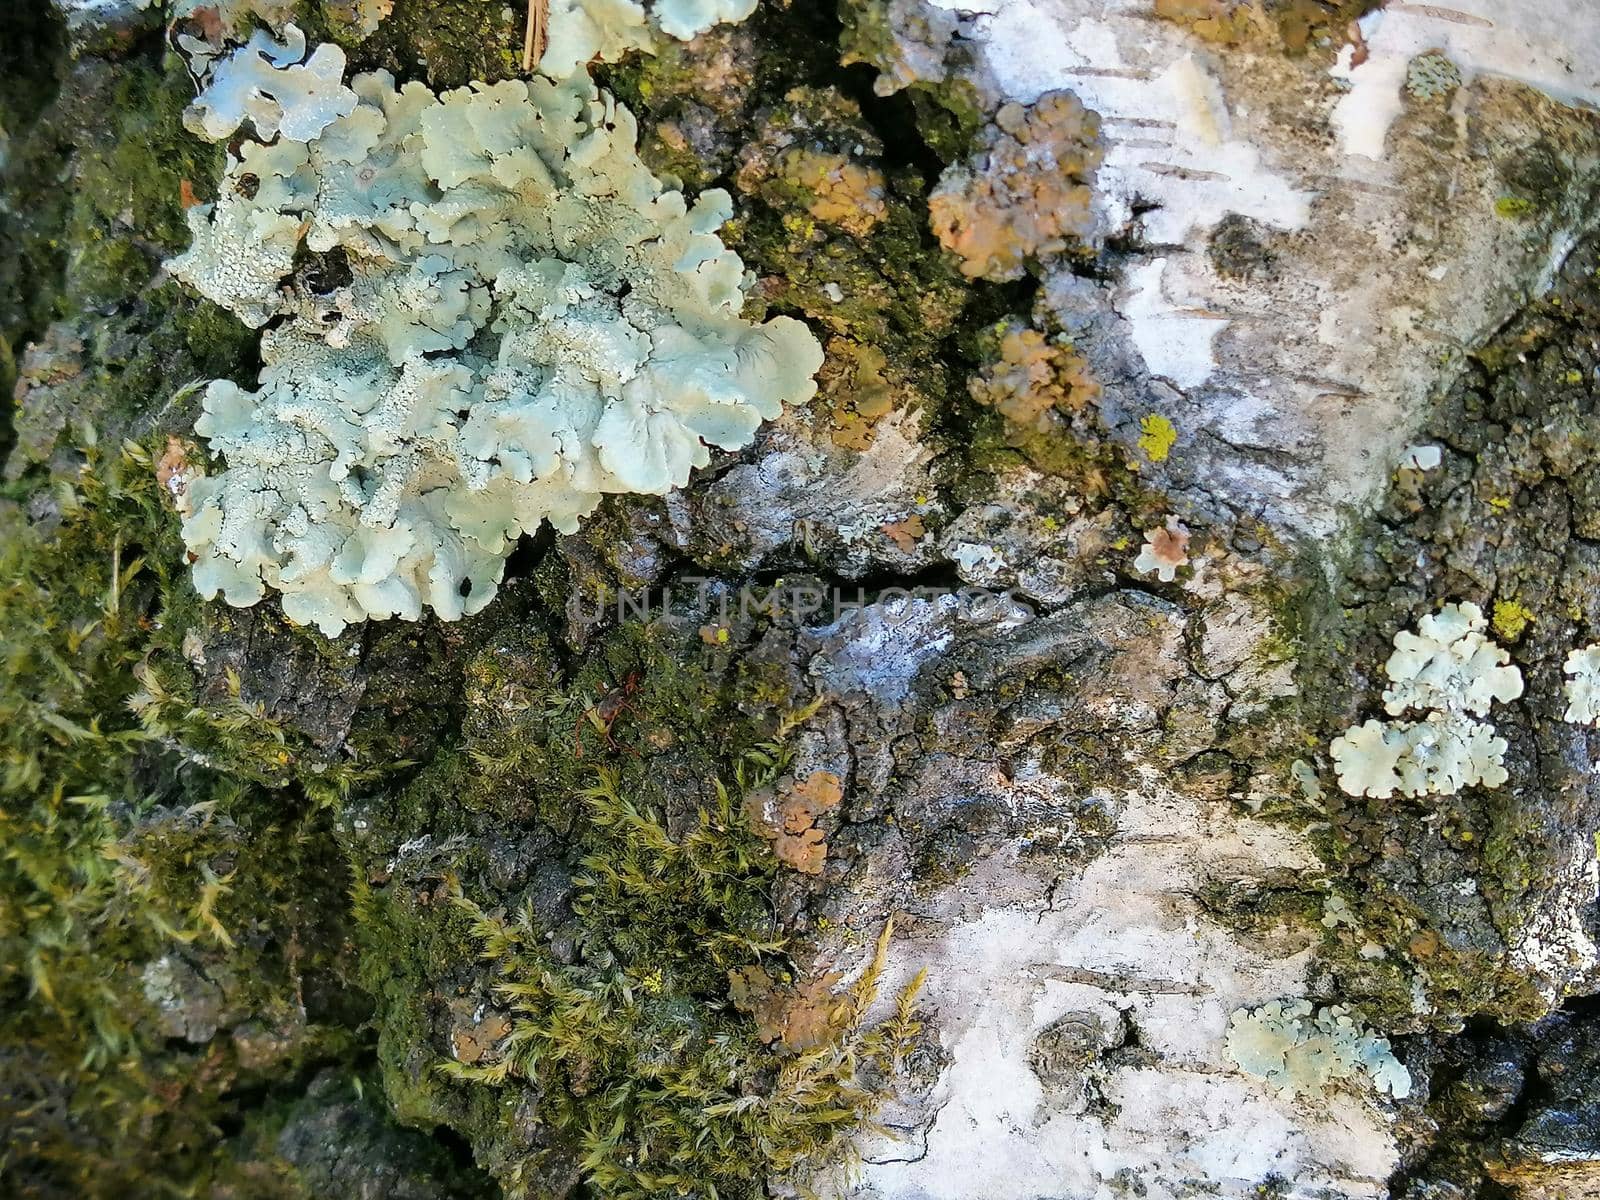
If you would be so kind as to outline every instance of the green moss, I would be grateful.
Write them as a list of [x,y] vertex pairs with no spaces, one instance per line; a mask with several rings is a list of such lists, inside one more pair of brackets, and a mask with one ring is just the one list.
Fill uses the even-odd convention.
[[968,155],[985,120],[985,113],[977,89],[965,78],[955,77],[933,84],[916,83],[908,89],[914,108],[918,130],[929,147],[945,162],[955,162]]
[[[762,964],[778,979],[790,973],[770,901],[779,868],[766,843],[747,828],[739,798],[782,768],[783,755],[736,706],[740,689],[703,665],[695,647],[660,627],[629,623],[607,636],[568,680],[547,637],[525,627],[504,629],[465,666],[463,744],[434,761],[407,786],[358,810],[364,832],[349,831],[366,983],[379,1004],[380,1060],[389,1100],[404,1120],[455,1127],[514,1195],[534,1195],[575,1174],[598,1196],[757,1195],[766,1176],[819,1158],[878,1103],[877,1086],[912,1029],[911,1017],[873,1033],[841,1019],[824,1046],[790,1054],[763,1044],[755,1024],[729,997],[729,970]],[[543,867],[509,878],[497,867],[487,830],[523,829]],[[530,1142],[516,1102],[520,1079],[532,1084],[540,1135]],[[487,1046],[472,1041],[483,1027],[494,1031]],[[397,857],[392,845],[420,847]]]
[[[356,65],[398,65],[400,78],[420,78],[436,89],[460,87],[474,80],[492,82],[521,76],[522,45],[527,5],[507,4],[500,0],[396,0],[393,11],[380,25],[375,35],[363,42],[352,61]],[[349,38],[325,18],[310,33],[341,37],[354,50]]]
[[[60,516],[54,528],[27,527],[13,507],[0,508],[0,635],[6,673],[0,683],[0,1045],[0,1125],[26,1133],[7,1162],[8,1178],[51,1195],[58,1186],[84,1196],[154,1194],[154,1185],[203,1190],[237,1179],[241,1168],[212,1130],[230,1106],[229,1089],[299,1072],[312,1062],[351,1054],[363,1008],[340,998],[347,942],[340,928],[344,885],[325,814],[208,769],[140,725],[133,710],[144,665],[183,632],[167,602],[185,583],[174,523],[164,511],[146,449],[107,453],[89,446],[79,475],[53,489]],[[229,1011],[287,1030],[267,1056],[246,1057],[223,1038],[205,1050],[169,1045],[141,985],[140,966],[165,955],[196,963]],[[308,1013],[304,996],[322,996]]]
[[[768,897],[776,871],[765,845],[747,830],[736,790],[722,785],[689,832],[674,838],[656,812],[621,794],[621,773],[602,768],[582,795],[585,826],[573,905],[581,958],[571,965],[551,956],[543,923],[529,903],[513,917],[496,916],[458,892],[454,904],[472,918],[472,933],[497,974],[496,990],[515,1016],[497,1062],[483,1065],[445,1064],[455,1078],[496,1085],[518,1076],[539,1087],[542,1119],[574,1143],[584,1184],[600,1197],[762,1196],[769,1176],[818,1167],[883,1100],[875,1080],[892,1073],[916,1031],[908,994],[896,1019],[870,1032],[860,1027],[882,962],[882,947],[865,980],[844,997],[830,997],[813,1017],[828,1027],[818,1041],[784,1054],[764,1044],[729,983],[741,971],[786,973]],[[765,784],[781,760],[759,751],[744,760],[754,772],[741,785]]]
[[[67,211],[58,244],[63,254],[64,294],[57,311],[63,316],[124,300],[152,277],[164,253],[181,249],[189,240],[182,207],[182,188],[186,181],[197,189],[216,176],[223,149],[196,139],[182,128],[181,113],[193,96],[192,86],[174,58],[160,70],[136,61],[121,65],[114,74],[96,73],[94,102],[105,107],[94,116],[106,123],[73,133],[72,187],[63,191]],[[74,114],[62,110],[38,136],[48,142],[55,121],[66,123]]]

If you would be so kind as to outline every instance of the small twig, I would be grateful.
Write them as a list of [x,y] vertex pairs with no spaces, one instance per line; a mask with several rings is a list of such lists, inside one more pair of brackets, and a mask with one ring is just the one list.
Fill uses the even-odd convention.
[[529,0],[528,13],[523,52],[523,73],[531,72],[535,64],[542,56],[547,44],[547,26],[549,7],[549,0]]

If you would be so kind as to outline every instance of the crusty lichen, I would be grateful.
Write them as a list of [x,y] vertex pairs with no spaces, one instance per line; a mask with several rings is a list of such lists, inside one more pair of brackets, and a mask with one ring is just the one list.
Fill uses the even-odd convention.
[[1051,91],[1026,106],[1013,102],[1002,106],[968,162],[947,169],[929,200],[932,225],[941,243],[960,257],[964,275],[1000,281],[1021,278],[1028,260],[1064,252],[1093,235],[1092,182],[1103,157],[1099,118],[1068,91]]
[[169,269],[255,326],[281,319],[263,336],[260,390],[250,393],[222,380],[207,388],[199,431],[227,460],[227,470],[194,483],[186,533],[201,594],[252,605],[272,586],[283,593],[285,614],[333,634],[366,617],[418,617],[424,604],[451,620],[488,603],[515,538],[546,520],[570,533],[606,492],[665,493],[709,461],[710,447],[739,448],[786,403],[810,399],[822,351],[803,324],[780,316],[758,327],[739,318],[746,282],[741,262],[714,233],[732,211],[726,192],[706,191],[693,206],[650,174],[637,156],[634,118],[581,74],[560,84],[538,78],[435,94],[379,71],[352,80],[359,104],[309,142],[248,143],[228,163],[216,203],[189,210],[196,241]]

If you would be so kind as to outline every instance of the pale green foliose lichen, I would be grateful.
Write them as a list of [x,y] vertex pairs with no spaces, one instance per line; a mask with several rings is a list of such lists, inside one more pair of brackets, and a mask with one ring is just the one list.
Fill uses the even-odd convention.
[[337,119],[350,115],[356,104],[356,93],[342,84],[346,61],[343,50],[331,43],[317,46],[308,59],[306,36],[296,25],[288,24],[281,42],[266,30],[257,30],[245,46],[213,62],[207,56],[208,44],[189,37],[186,48],[197,71],[209,70],[210,83],[184,113],[185,126],[192,132],[215,142],[230,136],[249,120],[259,138],[270,141],[281,131],[286,139],[304,142],[316,137]]
[[717,24],[741,22],[753,13],[759,0],[656,0],[649,9],[634,0],[550,0],[547,45],[538,65],[541,72],[555,79],[566,78],[593,61],[616,62],[633,49],[651,50],[656,30],[679,40],[690,40]]
[[1563,689],[1567,704],[1563,720],[1574,723],[1600,727],[1600,642],[1569,651],[1564,664],[1564,672],[1569,678],[1564,681]]
[[1320,1096],[1336,1081],[1364,1078],[1375,1090],[1401,1100],[1410,1094],[1412,1083],[1408,1069],[1394,1057],[1388,1040],[1361,1025],[1343,1006],[1329,1006],[1316,1010],[1308,1000],[1273,1001],[1255,1008],[1240,1008],[1230,1016],[1225,1049],[1232,1063],[1287,1096]]
[[1401,631],[1384,669],[1392,685],[1383,692],[1386,713],[1396,717],[1412,709],[1429,710],[1422,721],[1366,721],[1333,740],[1330,749],[1340,786],[1349,795],[1385,798],[1395,795],[1454,794],[1468,786],[1499,787],[1509,777],[1502,763],[1508,744],[1483,717],[1494,702],[1508,703],[1523,694],[1521,671],[1509,664],[1509,653],[1485,635],[1488,623],[1477,604],[1447,604],[1437,613],[1422,617],[1417,632]]
[[193,246],[168,265],[172,273],[256,327],[266,324],[258,391],[217,380],[207,388],[198,429],[227,469],[191,483],[184,529],[198,591],[246,607],[277,588],[288,617],[334,634],[364,618],[418,618],[424,605],[449,620],[480,609],[494,594],[512,544],[544,520],[569,533],[606,493],[664,494],[709,461],[710,447],[740,448],[786,404],[809,400],[823,353],[804,323],[780,316],[758,326],[739,317],[749,277],[715,232],[732,213],[727,193],[708,190],[692,205],[654,177],[637,156],[635,118],[583,75],[473,86],[441,95],[378,71],[351,80],[358,103],[309,142],[246,143],[227,164],[215,204],[190,209]]

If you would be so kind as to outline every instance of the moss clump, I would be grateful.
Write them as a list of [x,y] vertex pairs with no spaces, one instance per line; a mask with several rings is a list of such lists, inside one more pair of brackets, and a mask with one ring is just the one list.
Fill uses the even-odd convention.
[[119,242],[146,255],[145,278],[153,273],[160,252],[181,250],[190,238],[183,214],[185,182],[198,191],[218,175],[222,149],[189,135],[182,123],[182,113],[193,97],[193,87],[176,60],[158,68],[136,62],[121,66],[106,98],[116,116],[103,138],[87,143],[76,157],[72,219],[66,235],[77,246],[94,230],[105,242]]
[[[775,874],[760,841],[750,836],[730,789],[721,787],[693,830],[675,839],[657,815],[620,796],[618,774],[603,769],[583,795],[586,826],[573,906],[580,927],[578,962],[564,964],[550,952],[540,917],[526,904],[515,917],[494,916],[459,893],[454,901],[472,917],[473,933],[498,975],[496,990],[515,1016],[496,1063],[448,1068],[458,1078],[500,1085],[516,1075],[542,1093],[541,1118],[575,1142],[585,1184],[603,1197],[760,1196],[767,1177],[821,1163],[882,1101],[877,1088],[897,1064],[917,1029],[907,996],[895,1021],[870,1031],[860,1029],[883,952],[857,987],[844,996],[813,987],[799,1009],[808,1037],[789,1055],[768,1047],[742,1009],[740,987],[752,972],[763,983],[781,948],[767,898]],[[771,773],[770,763],[757,757],[757,780]]]
[[[365,1008],[344,990],[343,877],[324,813],[201,765],[172,741],[143,729],[128,703],[139,691],[140,666],[184,632],[169,603],[183,583],[173,524],[163,511],[148,452],[135,446],[118,455],[88,446],[79,476],[55,485],[49,524],[28,526],[9,502],[0,508],[0,634],[5,670],[0,685],[0,1046],[0,1125],[11,1148],[6,1173],[23,1194],[101,1196],[156,1193],[159,1186],[204,1191],[240,1180],[243,1168],[214,1126],[241,1109],[229,1093],[293,1077],[308,1064],[352,1054]],[[256,1042],[187,1035],[197,1028],[253,1022],[273,1034]],[[144,977],[159,959],[194,986],[154,993]]]
[[[380,998],[381,1061],[391,1102],[408,1119],[458,1128],[513,1196],[580,1181],[597,1196],[760,1195],[765,1178],[822,1160],[871,1110],[915,1026],[909,1010],[879,1030],[860,1029],[866,993],[782,991],[811,1001],[801,1025],[823,1034],[805,1050],[764,1043],[759,1025],[736,1001],[729,972],[758,970],[780,990],[796,975],[770,900],[781,869],[767,843],[749,828],[741,806],[744,793],[780,772],[784,754],[734,707],[736,690],[692,659],[690,643],[632,623],[611,634],[576,678],[563,686],[552,646],[535,632],[504,633],[468,665],[464,743],[391,798],[359,810],[366,833],[349,832],[370,985]],[[510,851],[538,864],[507,875],[495,862]],[[511,851],[501,830],[520,829]]]

